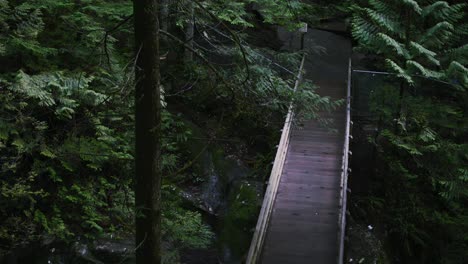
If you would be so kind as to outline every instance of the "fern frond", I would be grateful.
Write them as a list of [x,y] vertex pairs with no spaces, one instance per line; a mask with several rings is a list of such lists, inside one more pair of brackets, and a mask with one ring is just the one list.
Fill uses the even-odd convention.
[[404,5],[411,8],[413,11],[419,14],[423,13],[422,12],[422,8],[419,5],[417,1],[413,0],[401,0]]
[[456,82],[462,86],[464,86],[466,90],[468,83],[468,69],[463,65],[456,61],[452,61],[449,66],[447,73],[448,77],[456,80]]
[[420,44],[412,41],[410,43],[410,47],[413,54],[417,56],[422,55],[428,59],[429,61],[438,66],[440,66],[440,62],[435,57],[437,54],[434,52],[426,48]]
[[401,25],[397,23],[395,19],[385,14],[376,11],[369,8],[364,8],[364,11],[366,14],[373,22],[389,32],[396,34],[401,35],[403,31]]
[[458,23],[454,25],[454,27],[453,34],[448,44],[451,45],[462,43],[464,44],[465,43],[467,38],[468,38],[468,23],[460,24]]
[[405,80],[408,84],[413,85],[414,83],[414,82],[411,76],[407,74],[405,70],[397,64],[397,63],[390,59],[386,59],[386,64],[389,69],[394,72],[397,73],[397,76]]
[[104,96],[88,89],[90,82],[94,79],[85,77],[69,77],[60,72],[45,73],[36,75],[29,75],[22,71],[20,71],[17,76],[14,84],[8,87],[9,90],[22,94],[29,99],[37,99],[40,106],[48,106],[46,107],[56,106],[63,109],[64,113],[70,113],[70,109],[74,110],[78,105],[76,98],[82,99],[78,101],[86,103],[93,104],[94,101],[101,101]]
[[424,54],[425,56],[429,56],[433,57],[436,56],[436,53],[425,48],[425,47],[418,43],[412,41],[411,40],[410,45],[414,50],[415,51],[419,54]]
[[455,60],[459,62],[459,63],[463,65],[467,65],[468,63],[468,44],[464,44],[464,45],[457,48],[451,49],[447,51],[446,56],[449,59],[453,61]]
[[34,39],[30,40],[22,38],[12,36],[8,44],[15,49],[29,52],[29,53],[43,57],[45,57],[49,55],[53,55],[57,54],[57,49],[42,46],[38,41]]
[[[467,43],[468,35],[468,23],[460,23],[460,20],[458,23],[452,24],[454,25],[454,29],[449,39],[445,42],[444,46],[449,46],[453,47],[456,46],[460,46],[466,43]],[[468,21],[468,17],[464,21]]]
[[434,71],[428,69],[424,67],[424,66],[417,62],[412,60],[408,60],[406,63],[408,68],[410,69],[412,68],[417,69],[418,72],[423,76],[427,78],[432,78],[439,79],[443,77],[444,75],[445,74]]
[[377,38],[381,45],[381,47],[389,47],[396,51],[398,55],[403,56],[405,56],[407,53],[403,46],[403,45],[393,38],[386,34],[382,33],[378,33],[377,36]]
[[388,31],[392,33],[396,33],[400,34],[401,30],[401,28],[398,23],[396,23],[394,19],[382,13],[376,11],[369,8],[364,8],[364,11],[367,16],[376,24]]
[[417,69],[424,77],[430,77],[425,68],[420,64],[414,61],[410,60],[408,60],[407,62],[406,60],[407,67],[410,68],[412,67]]
[[466,4],[456,4],[450,6],[447,2],[443,1],[438,1],[424,8],[423,17],[428,18],[434,19],[437,21],[445,21],[451,24],[453,28],[446,27],[452,33],[449,38],[446,35],[442,41],[443,43],[442,45],[439,40],[436,39],[435,43],[440,46],[443,45],[448,46],[456,45],[458,42],[466,40],[466,36],[468,35],[468,25],[465,23],[460,23],[466,15],[466,13],[464,10],[468,5]]
[[421,37],[420,43],[426,44],[428,46],[440,46],[444,45],[445,42],[452,34],[454,27],[452,24],[446,21],[443,21],[438,23],[434,26],[428,29],[425,34]]
[[396,14],[392,5],[389,5],[386,1],[376,0],[369,0],[369,4],[376,10],[380,13],[386,14],[390,16],[395,16]]
[[27,74],[22,71],[20,71],[16,77],[16,82],[12,85],[7,88],[13,91],[20,93],[27,97],[39,100],[39,105],[46,106],[52,106],[56,104],[56,103],[51,92],[44,89],[47,83],[53,80],[53,76],[48,75],[32,76]]
[[359,16],[354,16],[352,23],[352,33],[353,35],[357,40],[365,45],[371,45],[375,40],[375,35],[379,32],[379,28],[373,24]]
[[6,22],[9,16],[10,10],[8,3],[6,0],[0,0],[0,35],[2,32],[6,32],[6,31],[9,27],[7,23]]
[[457,23],[460,20],[465,16],[465,12],[462,10],[468,5],[466,4],[455,4],[439,11],[439,12],[434,13],[436,19],[445,20],[453,24]]
[[32,38],[32,39],[36,38],[39,33],[43,30],[45,25],[42,19],[42,12],[38,9],[33,9],[26,6],[20,5],[14,9],[12,15],[15,20],[19,22],[15,27],[14,34],[19,37],[24,38]]
[[436,14],[436,13],[441,11],[445,9],[450,7],[448,3],[445,1],[438,1],[428,6],[424,7],[422,13],[423,17],[427,17],[427,16]]
[[456,31],[456,33],[461,35],[466,36],[468,35],[468,23],[463,23],[465,24],[460,24],[455,27]]
[[463,18],[464,14],[463,10],[468,4],[456,4],[451,6],[445,1],[438,1],[424,8],[422,14],[424,18],[430,16],[435,18],[439,20],[445,20],[453,24],[459,20]]

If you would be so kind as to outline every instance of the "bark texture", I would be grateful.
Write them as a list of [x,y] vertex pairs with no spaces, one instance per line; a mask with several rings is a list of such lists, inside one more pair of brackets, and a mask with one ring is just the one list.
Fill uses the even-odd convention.
[[161,264],[161,194],[160,190],[161,184],[161,116],[160,85],[159,17],[160,0],[134,0],[135,38],[135,45],[137,57],[135,104],[136,110],[135,114],[136,124],[136,177],[135,193],[136,211],[136,264]]

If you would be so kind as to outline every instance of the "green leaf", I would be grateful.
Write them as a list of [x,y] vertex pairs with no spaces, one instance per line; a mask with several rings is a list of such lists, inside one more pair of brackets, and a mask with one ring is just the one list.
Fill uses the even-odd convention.
[[53,158],[52,159],[57,157],[50,149],[46,148],[45,148],[39,153],[42,155],[49,158]]

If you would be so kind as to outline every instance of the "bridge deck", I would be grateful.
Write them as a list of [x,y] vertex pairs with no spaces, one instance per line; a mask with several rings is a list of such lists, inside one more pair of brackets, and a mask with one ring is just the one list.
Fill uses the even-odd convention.
[[[295,124],[292,129],[287,155],[266,234],[261,255],[261,263],[269,264],[306,263],[337,263],[339,247],[338,242],[340,204],[342,155],[346,120],[346,114],[344,106],[330,113],[321,113],[327,117],[333,119],[335,132],[323,127],[316,121],[306,121],[302,124]],[[306,48],[311,42],[327,48],[327,53],[320,56],[310,55],[305,65],[306,73],[305,77],[312,80],[319,86],[318,93],[323,96],[329,96],[336,99],[344,99],[346,95],[348,63],[351,48],[348,40],[337,35],[323,31],[313,30],[306,35]]]

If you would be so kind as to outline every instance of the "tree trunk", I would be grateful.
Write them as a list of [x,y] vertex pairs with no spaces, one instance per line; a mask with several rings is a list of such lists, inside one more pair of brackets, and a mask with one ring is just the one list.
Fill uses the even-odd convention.
[[161,264],[161,191],[161,114],[160,89],[159,19],[158,19],[160,0],[134,0],[135,36],[135,44],[137,60],[136,66],[135,119],[136,147],[135,151],[136,171],[135,181],[136,231],[136,264],[146,263]]

